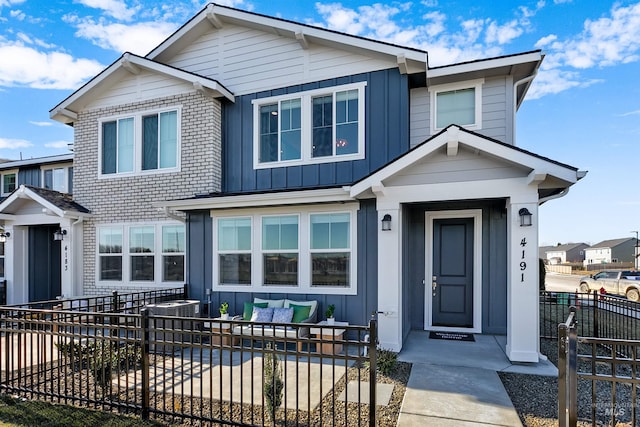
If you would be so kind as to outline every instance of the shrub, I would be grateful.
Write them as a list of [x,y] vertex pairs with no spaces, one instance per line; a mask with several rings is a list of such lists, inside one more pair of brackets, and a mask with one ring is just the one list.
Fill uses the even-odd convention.
[[397,353],[387,349],[383,349],[379,348],[377,351],[377,370],[384,375],[388,375],[392,373],[395,369],[397,365]]
[[544,291],[546,289],[545,285],[546,273],[546,269],[544,261],[542,258],[539,258],[539,289],[540,291]]
[[270,342],[266,347],[264,355],[264,372],[263,385],[265,401],[267,406],[268,414],[275,421],[275,410],[281,405],[284,387],[283,374],[279,358],[273,351]]

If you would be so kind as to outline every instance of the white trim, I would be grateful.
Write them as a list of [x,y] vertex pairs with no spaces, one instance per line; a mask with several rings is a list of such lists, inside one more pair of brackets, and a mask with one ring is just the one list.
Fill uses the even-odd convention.
[[[43,211],[59,217],[75,218],[76,219],[82,217],[91,217],[92,214],[75,211],[71,212],[63,210],[57,206],[51,203],[29,188],[24,185],[20,185],[16,191],[15,191],[0,204],[0,213],[1,213],[17,200],[27,198],[43,206]],[[16,221],[28,221],[33,217],[39,217],[40,214],[27,214],[23,215],[16,215],[10,219]],[[36,221],[34,224],[38,224]]]
[[151,203],[153,207],[165,207],[173,209],[186,211],[191,210],[212,209],[210,210],[248,207],[248,208],[323,203],[342,203],[355,201],[355,199],[349,195],[349,187],[341,187],[339,188],[334,188],[314,190],[285,191],[240,195],[196,198],[183,200],[165,201],[159,201]]
[[[182,105],[165,107],[115,115],[98,118],[98,179],[111,179],[125,177],[162,174],[169,173],[176,173],[181,171],[182,131]],[[145,170],[142,169],[143,149],[143,128],[142,117],[150,115],[158,115],[175,111],[176,113],[176,131],[177,135],[176,150],[176,166],[168,168],[160,168]],[[103,145],[103,132],[102,127],[103,123],[122,120],[132,118],[134,122],[133,125],[133,171],[129,172],[118,172],[116,167],[116,172],[107,174],[102,173]]]
[[[52,187],[49,189],[63,193],[71,193],[69,186],[69,177],[70,173],[68,169],[73,168],[73,163],[69,163],[67,164],[57,164],[45,165],[41,166],[41,188],[47,188],[45,185],[45,171],[51,170],[53,175],[52,176]],[[54,180],[55,176],[55,170],[59,170],[58,169],[62,170],[64,175],[63,180],[63,186],[61,190],[55,188]]]
[[[0,195],[3,196],[7,196],[12,193],[15,189],[19,187],[19,183],[18,181],[19,173],[18,175],[19,170],[17,169],[8,169],[10,170],[6,170],[0,171]],[[11,174],[15,175],[15,177],[14,190],[10,191],[5,191],[4,184],[4,177],[7,175],[13,175]]]
[[542,61],[542,54],[539,52],[533,52],[529,53],[521,54],[498,58],[493,58],[485,60],[474,61],[460,64],[455,64],[447,66],[439,67],[432,69],[428,69],[428,77],[429,79],[457,74],[476,72],[496,68],[513,66],[525,63]]
[[[467,210],[435,211],[425,212],[425,298],[424,329],[436,331],[482,333],[482,209],[469,209]],[[431,279],[433,275],[433,221],[436,219],[445,219],[447,218],[473,218],[474,222],[474,229],[473,234],[474,238],[473,251],[473,328],[467,328],[449,327],[435,326],[432,325],[432,314]]]
[[429,87],[430,101],[430,113],[431,133],[432,135],[436,134],[448,126],[442,127],[437,127],[437,93],[474,88],[475,114],[474,123],[462,125],[463,128],[471,130],[477,130],[482,129],[482,87],[484,83],[484,79],[477,79],[468,81],[432,86]]
[[[513,147],[497,143],[484,137],[473,134],[457,126],[450,126],[446,131],[439,134],[409,152],[368,177],[353,185],[350,189],[350,195],[355,198],[371,188],[380,184],[397,173],[432,154],[452,140],[456,140],[460,143],[467,146],[534,170],[536,174],[546,173],[548,179],[553,177],[567,182],[567,186],[577,182],[580,172],[566,165],[562,165],[526,152],[521,151]],[[458,186],[460,184],[452,183]]]
[[[95,229],[95,248],[94,252],[95,260],[95,282],[97,286],[110,286],[123,287],[127,286],[144,287],[151,287],[180,285],[185,283],[186,277],[186,225],[177,221],[155,221],[153,222],[115,223],[104,223],[96,224]],[[154,252],[148,255],[154,255],[154,281],[133,281],[130,279],[131,271],[131,262],[130,257],[135,254],[130,253],[130,229],[140,227],[154,227]],[[185,243],[185,252],[168,253],[162,252],[162,230],[164,226],[179,226],[184,228]],[[180,281],[162,281],[163,256],[172,254],[185,256],[185,265],[184,280]],[[106,228],[116,228],[120,230],[122,234],[122,249],[120,254],[100,254],[99,250],[100,242],[100,230]],[[100,256],[122,256],[122,280],[100,280]]]
[[[350,84],[335,86],[256,99],[252,100],[253,110],[253,163],[254,169],[260,169],[311,164],[330,163],[365,159],[365,110],[367,82],[358,82]],[[335,93],[349,90],[358,90],[358,149],[356,153],[340,155],[334,154],[328,156],[318,157],[312,157],[312,117],[313,111],[312,106],[313,98],[322,95],[332,95],[334,105],[332,123],[334,137],[336,130],[336,122]],[[278,104],[279,111],[281,101],[300,99],[301,105],[301,137],[300,145],[301,159],[283,160],[268,162],[260,162],[260,107],[270,104]],[[281,132],[278,128],[278,137],[280,141]],[[331,147],[335,150],[335,143]]]
[[[327,205],[298,206],[294,208],[278,207],[255,209],[250,212],[234,210],[217,210],[211,212],[212,220],[212,240],[213,244],[212,275],[212,290],[219,292],[257,292],[301,294],[319,294],[356,295],[358,286],[357,279],[357,220],[358,204],[331,204]],[[350,248],[340,252],[350,252],[350,258],[349,287],[312,287],[311,282],[311,269],[310,256],[312,252],[310,248],[310,217],[314,214],[327,214],[330,213],[348,213],[350,217]],[[299,253],[298,272],[298,286],[263,285],[262,219],[271,216],[298,216],[298,248],[295,252]],[[218,224],[220,219],[229,219],[232,218],[251,218],[251,248],[252,262],[251,285],[220,284],[219,279]]]

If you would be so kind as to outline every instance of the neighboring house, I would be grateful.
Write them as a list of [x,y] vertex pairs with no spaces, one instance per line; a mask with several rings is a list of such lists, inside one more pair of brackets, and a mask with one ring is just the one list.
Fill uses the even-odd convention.
[[585,258],[585,249],[589,248],[589,245],[582,243],[569,243],[567,244],[559,245],[545,249],[545,258],[550,265],[570,263],[582,263]]
[[585,256],[584,265],[607,263],[619,263],[626,262],[635,263],[635,259],[636,247],[638,243],[636,238],[618,238],[620,239],[605,240],[585,250]]
[[[59,206],[75,209],[71,198],[73,177],[73,154],[66,154],[18,161],[9,160],[0,164],[0,221],[3,225],[0,234],[0,280],[6,279],[12,284],[21,284],[7,288],[9,302],[52,298],[61,295],[61,244],[53,240],[54,233],[60,229],[59,219],[50,214]],[[24,263],[23,251],[27,251],[30,262]],[[24,239],[29,241],[29,245],[13,244]],[[31,203],[34,198],[40,200],[40,204]]]
[[53,119],[75,126],[74,201],[92,213],[81,221],[66,213],[61,217],[75,250],[84,253],[73,267],[74,276],[62,284],[62,293],[79,294],[74,284],[83,283],[81,293],[88,294],[188,283],[190,297],[217,305],[228,300],[232,314],[241,312],[243,303],[257,297],[319,300],[322,313],[328,304],[336,304],[336,318],[360,325],[378,312],[380,346],[399,351],[410,329],[454,331],[507,335],[507,355],[513,361],[538,362],[538,221],[538,205],[563,193],[584,175],[575,168],[515,147],[515,115],[544,57],[537,51],[434,68],[427,66],[427,52],[216,5],[209,5],[144,58],[127,53],[50,111]]

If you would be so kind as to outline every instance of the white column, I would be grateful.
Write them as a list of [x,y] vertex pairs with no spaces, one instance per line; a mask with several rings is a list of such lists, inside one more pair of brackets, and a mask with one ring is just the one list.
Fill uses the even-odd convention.
[[[381,348],[388,349],[394,351],[400,351],[402,344],[402,324],[401,320],[402,296],[402,247],[401,242],[402,230],[401,211],[400,206],[396,204],[390,208],[380,208],[382,203],[378,202],[378,309],[379,313],[378,318],[379,322],[378,337]],[[387,214],[391,215],[391,230],[382,231],[382,218]]]
[[[506,352],[510,360],[514,362],[539,362],[539,298],[538,245],[538,207],[536,194],[535,200],[516,200],[512,199],[508,205],[508,249],[507,300],[507,339]],[[532,226],[521,226],[519,211],[523,208],[528,210],[532,215]]]

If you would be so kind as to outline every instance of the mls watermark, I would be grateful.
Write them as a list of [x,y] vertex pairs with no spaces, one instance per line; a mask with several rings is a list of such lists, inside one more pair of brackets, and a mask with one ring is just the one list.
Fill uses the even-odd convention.
[[591,405],[592,409],[596,409],[597,412],[603,412],[607,416],[615,416],[617,417],[626,415],[631,414],[634,408],[636,409],[636,412],[640,412],[638,403],[628,402],[596,402]]

